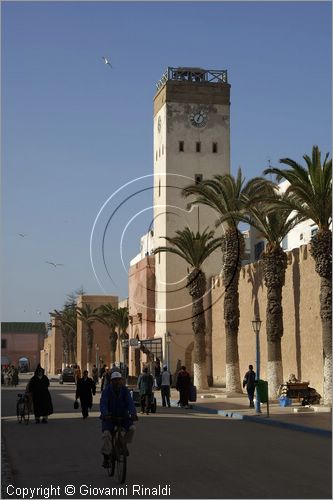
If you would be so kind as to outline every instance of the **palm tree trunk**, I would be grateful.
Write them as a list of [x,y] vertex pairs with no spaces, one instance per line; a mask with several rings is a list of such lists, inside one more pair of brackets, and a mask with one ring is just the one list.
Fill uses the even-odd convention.
[[287,257],[280,246],[272,251],[263,254],[263,267],[264,279],[267,290],[266,325],[267,345],[267,368],[268,390],[270,399],[276,399],[278,394],[279,387],[283,382],[283,371],[281,345],[281,339],[283,335],[283,320],[282,297],[282,290],[285,283],[285,274],[287,266]]
[[195,269],[188,277],[188,284],[189,292],[192,297],[192,326],[194,334],[194,360],[193,358],[194,383],[198,390],[208,389],[206,358],[206,346],[205,337],[206,331],[205,314],[203,304],[203,296],[206,290],[206,277],[202,271]]
[[94,333],[91,327],[88,329],[87,336],[87,365],[88,375],[91,376],[92,372],[92,357],[93,337],[93,333]]
[[223,240],[222,249],[224,262],[223,263],[223,282],[225,290],[224,299],[224,314],[226,341],[226,389],[228,393],[242,392],[239,365],[238,339],[239,321],[240,312],[239,311],[239,297],[238,288],[242,257],[244,252],[244,239],[241,233],[234,227],[226,230]]
[[332,284],[331,279],[321,278],[320,287],[320,313],[322,324],[323,359],[323,372],[324,377],[323,384],[323,403],[326,405],[332,406]]
[[116,362],[116,358],[117,340],[117,333],[114,329],[113,332],[112,330],[109,337],[110,343],[110,366]]
[[311,240],[311,248],[310,252],[315,261],[315,269],[321,278],[320,285],[320,314],[322,325],[323,362],[323,403],[332,407],[332,266],[332,234],[330,230],[318,232]]

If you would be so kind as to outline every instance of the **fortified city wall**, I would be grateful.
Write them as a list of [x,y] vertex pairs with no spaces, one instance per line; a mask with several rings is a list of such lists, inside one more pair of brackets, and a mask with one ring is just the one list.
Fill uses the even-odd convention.
[[[310,386],[315,388],[322,396],[323,390],[322,332],[321,326],[319,297],[320,287],[320,279],[315,270],[314,261],[309,252],[310,245],[305,245],[288,252],[288,264],[285,283],[282,294],[284,333],[282,339],[283,380],[287,380],[289,374],[294,373],[299,380],[310,382]],[[251,322],[254,317],[259,314],[262,321],[260,336],[261,367],[260,378],[266,379],[267,354],[266,331],[266,297],[267,289],[264,284],[262,272],[262,263],[261,261],[244,266],[241,271],[239,287],[240,321],[238,340],[241,378],[247,370],[249,363],[255,365],[256,360],[255,345],[255,336]],[[222,278],[219,276],[212,279],[212,350],[213,382],[215,386],[225,385],[225,340]]]

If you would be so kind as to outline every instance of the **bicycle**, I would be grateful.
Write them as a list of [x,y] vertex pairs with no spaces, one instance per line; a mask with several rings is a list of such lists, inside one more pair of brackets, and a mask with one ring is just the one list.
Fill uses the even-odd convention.
[[26,425],[30,422],[29,421],[30,412],[28,396],[25,394],[18,394],[18,400],[16,406],[16,411],[17,415],[18,423],[22,423],[23,420]]
[[128,452],[126,444],[124,438],[126,432],[121,424],[124,418],[120,418],[112,419],[114,423],[114,429],[111,434],[112,438],[112,451],[109,457],[109,463],[107,469],[107,473],[111,478],[114,474],[117,468],[117,475],[119,483],[122,484],[125,482],[127,469],[127,460]]

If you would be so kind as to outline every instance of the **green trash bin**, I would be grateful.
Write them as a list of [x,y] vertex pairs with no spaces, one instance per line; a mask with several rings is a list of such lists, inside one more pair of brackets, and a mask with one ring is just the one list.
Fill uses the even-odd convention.
[[263,380],[259,379],[256,385],[258,392],[259,399],[261,403],[267,403],[268,401],[268,382]]

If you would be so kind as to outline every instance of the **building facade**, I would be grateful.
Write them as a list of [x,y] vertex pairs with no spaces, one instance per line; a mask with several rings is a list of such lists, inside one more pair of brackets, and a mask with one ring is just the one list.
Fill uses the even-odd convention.
[[28,358],[29,366],[30,371],[34,371],[37,365],[40,361],[40,352],[43,347],[44,339],[47,333],[46,325],[42,322],[1,322],[1,354],[2,360],[1,364],[12,364],[17,367],[20,358]]

